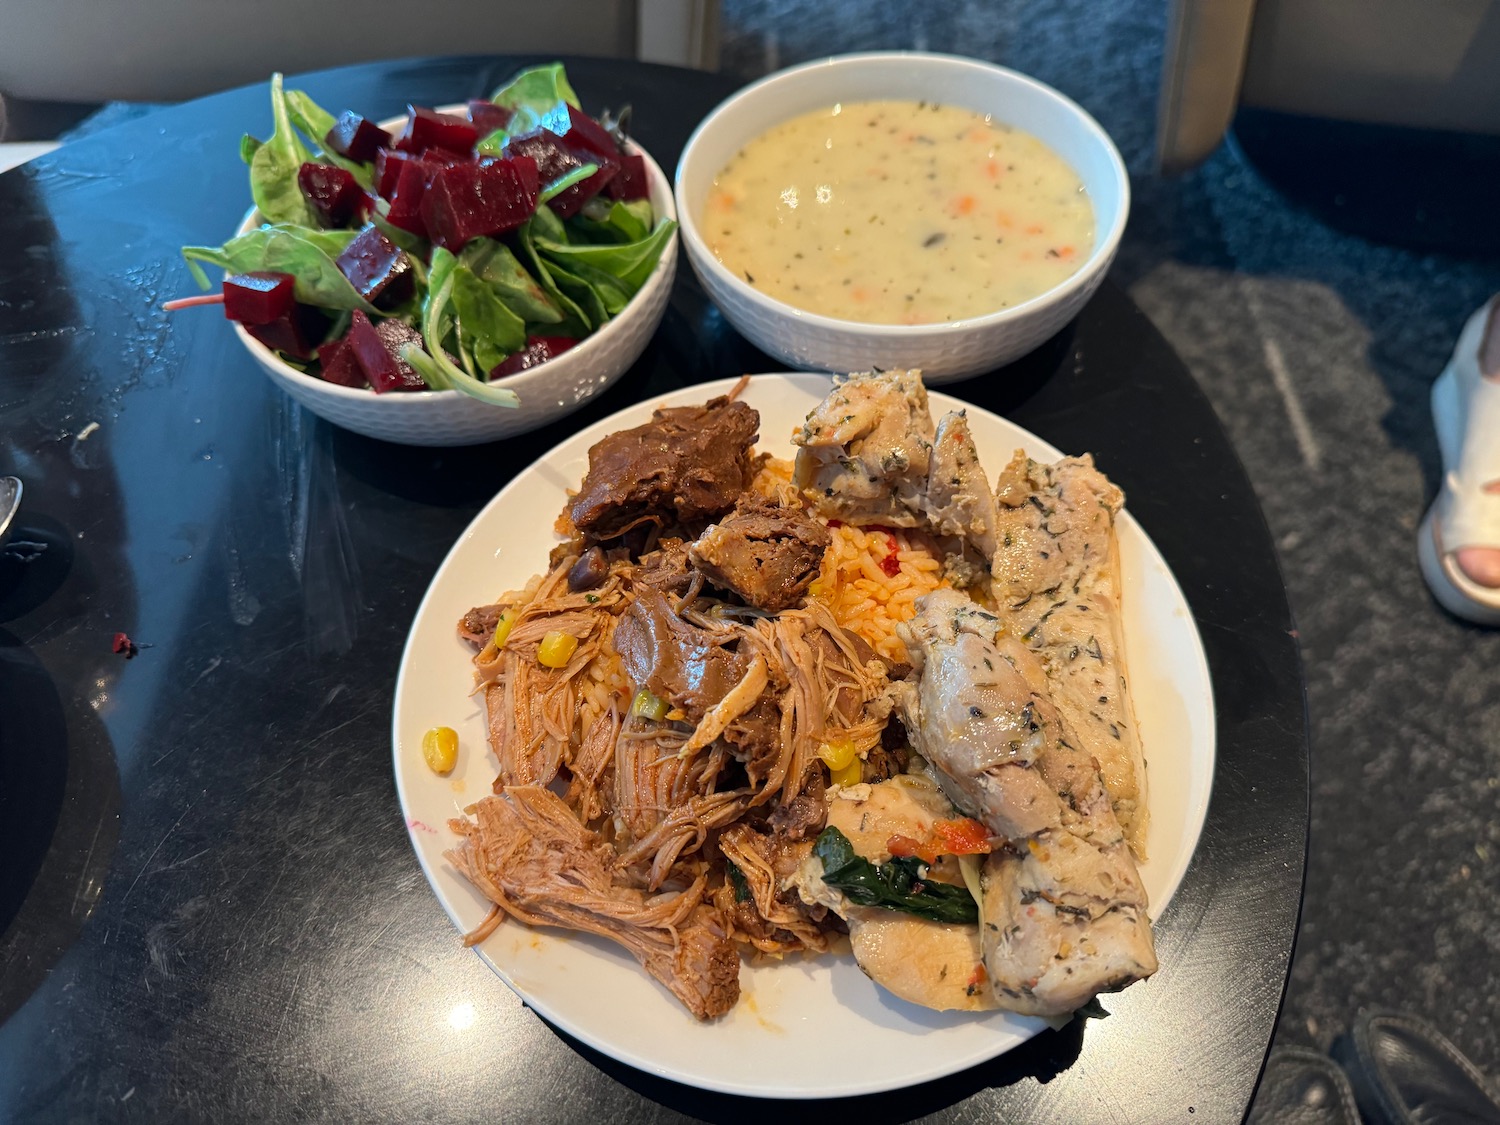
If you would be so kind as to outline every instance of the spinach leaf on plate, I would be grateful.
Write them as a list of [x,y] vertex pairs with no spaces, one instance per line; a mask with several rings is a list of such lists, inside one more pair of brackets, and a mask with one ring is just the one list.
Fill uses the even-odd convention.
[[902,911],[939,922],[972,923],[978,920],[977,904],[966,887],[924,880],[927,866],[919,857],[897,857],[878,865],[859,856],[846,836],[836,827],[828,826],[817,836],[813,853],[823,864],[823,881],[857,905],[881,907]]

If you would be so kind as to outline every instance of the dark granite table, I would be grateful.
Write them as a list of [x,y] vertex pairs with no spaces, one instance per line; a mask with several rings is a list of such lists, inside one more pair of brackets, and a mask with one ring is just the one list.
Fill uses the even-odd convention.
[[[660,390],[773,365],[726,328],[684,269],[663,327],[641,362],[601,400],[551,429],[498,445],[453,451],[406,449],[351,436],[299,411],[262,377],[216,316],[165,316],[160,300],[190,290],[178,245],[221,240],[246,205],[237,135],[269,128],[264,92],[234,91],[111,129],[0,178],[0,469],[27,483],[22,523],[0,567],[0,1120],[289,1120],[740,1120],[767,1113],[764,1103],[693,1091],[623,1067],[549,1030],[462,947],[419,873],[400,818],[389,766],[389,706],[398,654],[420,595],[453,539],[500,484],[574,427]],[[1110,1018],[1046,1033],[989,1065],[925,1086],[837,1106],[800,1102],[771,1111],[809,1121],[849,1109],[870,1120],[1238,1120],[1251,1096],[1283,995],[1300,900],[1307,822],[1305,715],[1296,640],[1267,530],[1246,477],[1206,399],[1146,318],[1109,284],[1070,328],[1011,370],[943,389],[1005,414],[1066,449],[1093,449],[1179,577],[1205,643],[1217,693],[1219,760],[1207,823],[1191,870],[1156,928],[1163,969],[1153,981],[1107,1000]],[[636,136],[669,168],[696,119],[735,84],[730,78],[580,59],[569,70],[590,109],[634,102]],[[484,94],[521,61],[441,60],[380,65],[310,76],[300,83],[324,104],[382,114]],[[130,662],[111,650],[116,631],[142,646]]]

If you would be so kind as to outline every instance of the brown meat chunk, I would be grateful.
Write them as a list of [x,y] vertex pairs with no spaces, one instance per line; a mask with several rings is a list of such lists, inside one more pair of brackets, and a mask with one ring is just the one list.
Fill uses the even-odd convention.
[[461,638],[480,649],[485,647],[494,634],[496,626],[505,607],[496,604],[471,608],[459,621],[458,632]]
[[630,578],[637,588],[647,588],[680,596],[686,593],[692,582],[693,574],[686,541],[679,538],[668,538],[661,540],[657,549],[641,557],[638,566]]
[[622,615],[614,633],[613,644],[634,687],[642,688],[680,708],[694,724],[744,677],[751,659],[721,644],[732,637],[717,638],[673,613],[664,594],[647,588]]
[[751,480],[750,448],[758,436],[759,413],[747,405],[721,396],[701,406],[657,409],[650,423],[608,435],[589,449],[589,468],[569,513],[574,525],[591,543],[613,538],[646,521],[662,526],[713,519],[729,510]]
[[827,528],[797,510],[754,495],[742,496],[731,514],[709,528],[688,548],[691,561],[711,583],[737,595],[750,605],[769,612],[779,612],[796,605],[819,572],[824,553],[832,540]]

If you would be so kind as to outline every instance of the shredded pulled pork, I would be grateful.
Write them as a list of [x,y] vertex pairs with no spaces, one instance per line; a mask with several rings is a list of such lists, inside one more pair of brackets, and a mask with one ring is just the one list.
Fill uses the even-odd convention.
[[454,819],[449,826],[462,838],[446,857],[503,911],[530,925],[555,925],[600,935],[624,945],[651,975],[667,987],[698,1019],[709,1020],[727,1012],[739,998],[739,957],[721,911],[706,901],[707,880],[701,876],[684,890],[652,896],[614,881],[612,850],[582,824],[562,800],[542,787],[509,785],[501,795],[482,799],[472,809],[473,819]]

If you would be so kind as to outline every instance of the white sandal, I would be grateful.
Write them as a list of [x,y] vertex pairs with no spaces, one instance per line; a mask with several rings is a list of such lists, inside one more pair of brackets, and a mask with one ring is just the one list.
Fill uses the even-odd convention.
[[1422,573],[1435,598],[1452,614],[1482,625],[1500,625],[1500,588],[1487,587],[1469,578],[1457,564],[1455,553],[1463,547],[1500,548],[1500,382],[1483,377],[1480,353],[1500,353],[1500,299],[1499,295],[1473,314],[1460,336],[1452,357],[1432,388],[1432,410],[1445,472],[1440,492],[1424,518],[1417,540]]

